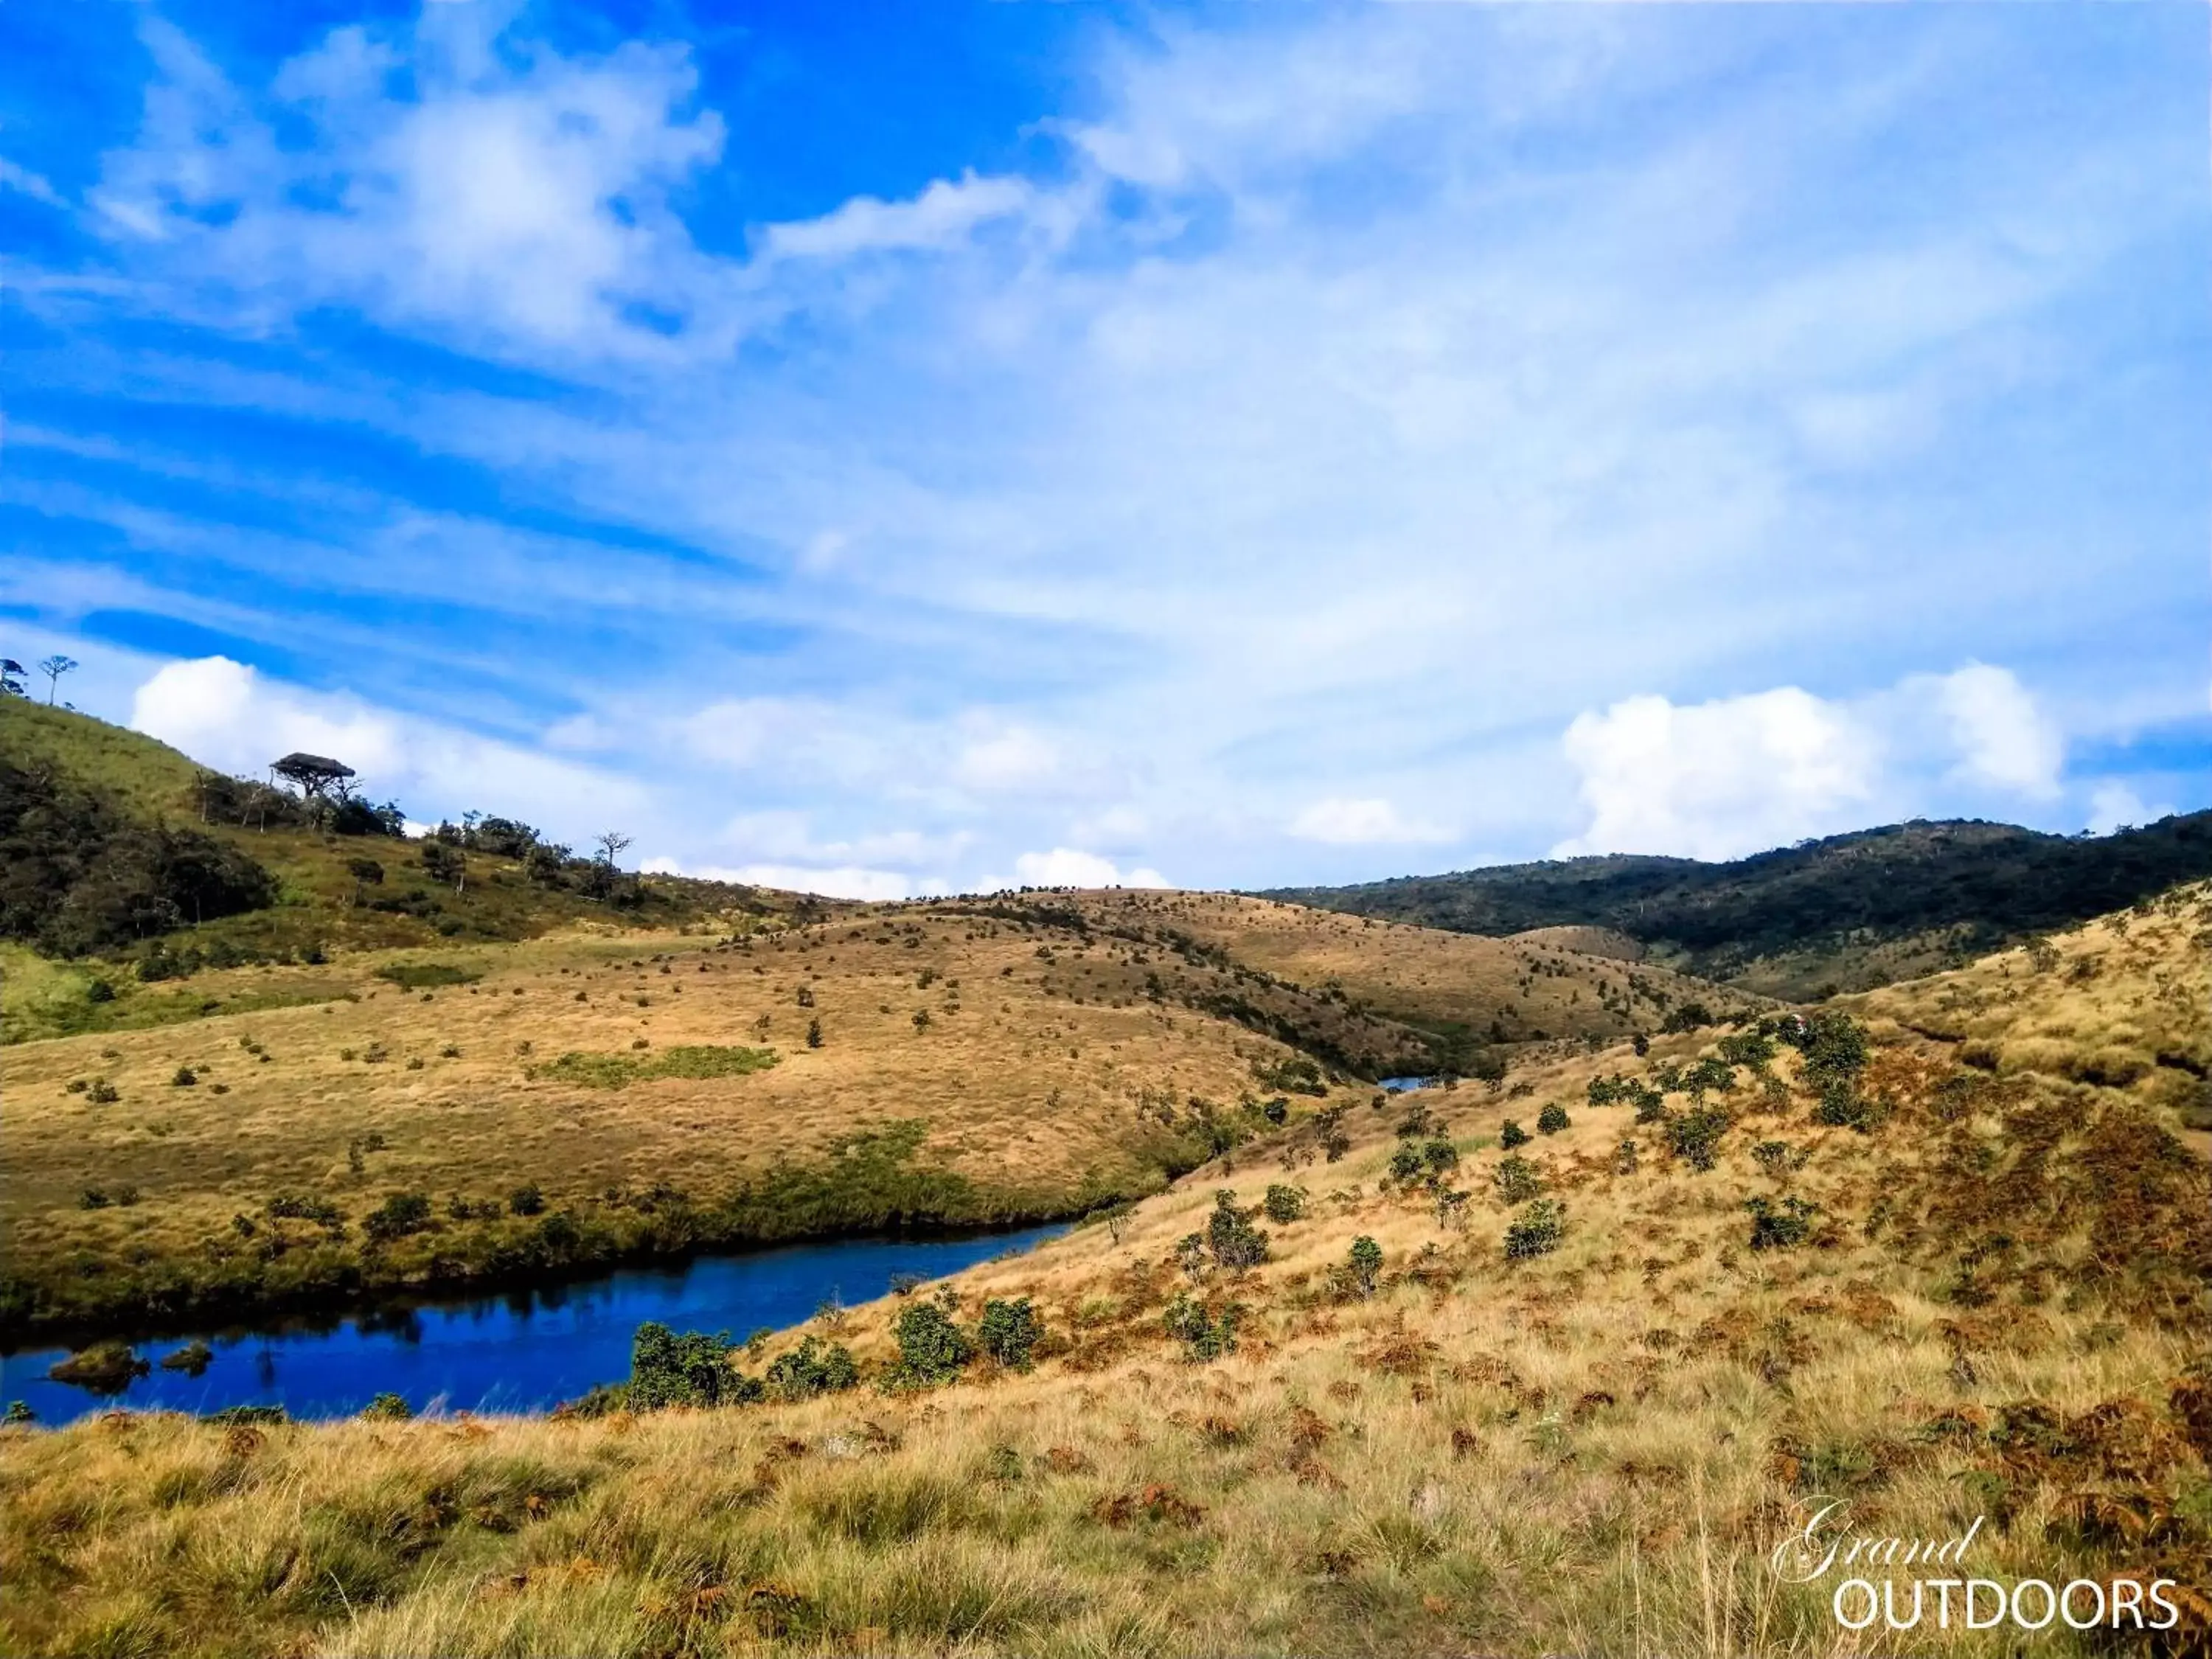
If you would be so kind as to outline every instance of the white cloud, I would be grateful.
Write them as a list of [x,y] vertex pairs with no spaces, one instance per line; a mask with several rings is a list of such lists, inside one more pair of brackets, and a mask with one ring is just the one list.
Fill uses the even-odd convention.
[[[708,319],[726,337],[731,292],[667,204],[668,192],[720,156],[724,131],[714,113],[682,114],[697,78],[683,47],[628,43],[601,57],[501,56],[495,47],[508,8],[451,7],[426,11],[410,29],[384,33],[343,27],[283,68],[263,95],[239,88],[173,26],[149,16],[141,33],[158,66],[137,145],[111,155],[91,199],[114,235],[162,248],[168,273],[204,285],[194,307],[358,304],[391,320],[452,331],[492,347],[525,343],[559,353],[661,354],[671,330]],[[279,143],[280,123],[313,140]],[[394,95],[402,70],[414,95]]]
[[855,197],[821,218],[770,225],[762,234],[762,252],[770,258],[844,258],[872,252],[948,249],[962,242],[981,223],[1023,212],[1036,204],[1035,191],[1023,180],[1004,178],[979,178],[971,169],[957,181],[935,180],[909,201],[890,202],[871,196]]
[[1401,844],[1449,842],[1454,832],[1438,824],[1403,817],[1389,800],[1381,798],[1352,799],[1334,796],[1316,802],[1300,811],[1289,825],[1289,833],[1298,838],[1336,845]]
[[1636,696],[1576,719],[1562,740],[1566,757],[1582,775],[1580,794],[1591,818],[1583,833],[1553,849],[1561,857],[1601,852],[1663,853],[1721,860],[1817,834],[1851,817],[1873,796],[1879,747],[1844,714],[1796,687],[1781,690],[1680,708],[1657,696]]
[[1563,737],[1563,753],[1580,776],[1579,794],[1590,819],[1583,832],[1554,848],[1555,857],[1598,853],[1656,853],[1718,860],[1924,811],[1948,783],[1967,782],[2015,798],[2047,799],[2055,793],[2063,751],[2055,728],[2008,670],[1971,663],[1949,675],[1911,675],[1889,690],[1853,701],[1826,701],[1794,686],[1682,707],[1656,695],[1639,696],[1577,717]]
[[294,750],[332,756],[356,768],[358,787],[373,799],[398,795],[416,810],[452,815],[473,808],[529,817],[569,836],[589,832],[584,813],[636,812],[644,804],[643,791],[629,781],[435,722],[374,708],[350,696],[328,696],[276,681],[225,656],[169,662],[137,688],[129,724],[209,765],[239,774],[261,775],[272,760]]
[[1016,726],[966,744],[955,763],[954,775],[963,783],[982,790],[995,791],[1035,786],[1050,780],[1060,769],[1060,753],[1049,741],[1030,730]]
[[2170,805],[2148,805],[2131,787],[2117,781],[2108,781],[2096,786],[2092,791],[2090,813],[2085,828],[2093,835],[2106,836],[2122,829],[2151,824],[2174,814],[2177,809]]
[[1966,776],[2034,798],[2049,799],[2058,793],[2058,777],[2063,757],[2063,736],[2009,671],[1975,662],[1944,677],[1939,684],[1939,700],[1961,755],[1960,769]]
[[0,156],[0,190],[11,190],[27,196],[48,206],[61,207],[65,205],[64,199],[46,178],[3,156]]
[[977,884],[979,890],[990,891],[1018,886],[1095,888],[1114,887],[1164,888],[1171,884],[1156,871],[1146,866],[1122,871],[1111,860],[1092,853],[1061,847],[1045,852],[1025,852],[1016,857],[1012,876],[986,876]]

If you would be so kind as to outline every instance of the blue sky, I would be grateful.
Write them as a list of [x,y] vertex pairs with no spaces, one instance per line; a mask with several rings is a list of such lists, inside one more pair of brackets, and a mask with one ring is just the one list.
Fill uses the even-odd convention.
[[0,652],[78,658],[66,695],[236,770],[295,746],[337,752],[420,819],[476,808],[523,815],[573,842],[619,826],[653,865],[878,897],[1027,880],[1261,886],[1607,849],[1722,855],[1911,815],[1996,817],[2074,832],[2212,805],[2208,62],[2201,7],[787,5],[85,4],[0,10],[0,244],[6,263]]

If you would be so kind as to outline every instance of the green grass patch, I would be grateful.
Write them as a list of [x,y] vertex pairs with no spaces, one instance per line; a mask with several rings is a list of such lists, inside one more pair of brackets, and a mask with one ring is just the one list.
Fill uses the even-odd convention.
[[470,984],[482,980],[483,970],[441,962],[390,963],[375,969],[375,976],[410,990],[416,990]]
[[703,1079],[744,1075],[772,1066],[779,1058],[774,1050],[733,1046],[693,1045],[674,1047],[656,1054],[613,1054],[569,1051],[546,1065],[530,1068],[529,1076],[604,1088],[619,1088],[636,1082],[665,1078]]

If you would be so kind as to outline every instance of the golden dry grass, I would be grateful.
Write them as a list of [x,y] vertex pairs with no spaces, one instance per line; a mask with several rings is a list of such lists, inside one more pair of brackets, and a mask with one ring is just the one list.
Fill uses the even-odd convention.
[[[1528,1073],[1528,1094],[1468,1085],[1422,1096],[1460,1151],[1469,1221],[1442,1225],[1428,1194],[1382,1185],[1404,1101],[1349,1112],[1353,1146],[1338,1162],[1305,1155],[1309,1128],[1244,1147],[1140,1205],[1118,1243],[1100,1225],[951,1281],[963,1316],[995,1294],[1036,1297],[1053,1334],[1033,1375],[981,1371],[941,1391],[702,1413],[233,1430],[172,1417],[125,1417],[9,1436],[0,1465],[0,1630],[11,1650],[125,1653],[1510,1653],[1837,1655],[1904,1650],[1838,1628],[1824,1593],[1779,1583],[1766,1556],[1814,1493],[1848,1498],[1856,1532],[1948,1539],[1983,1516],[1969,1570],[1996,1580],[2165,1572],[2189,1587],[2194,1622],[2162,1650],[2201,1651],[2212,1613],[2212,1375],[2203,1373],[2212,1185],[2168,1133],[2168,1103],[2142,1086],[1956,1064],[1957,1042],[1887,1024],[1865,1079],[1887,1114],[1869,1133],[1818,1124],[1790,1054],[1741,1077],[1716,1168],[1701,1172],[1667,1156],[1659,1128],[1580,1100],[1591,1075],[1641,1069],[1624,1047]],[[1209,1365],[1188,1363],[1159,1318],[1184,1276],[1173,1253],[1225,1186],[1249,1202],[1292,1180],[1314,1195],[1260,1267],[1190,1285],[1250,1310],[1237,1352]],[[1567,1208],[1555,1254],[1506,1261],[1492,1138],[1555,1100],[1574,1121],[1524,1149]],[[2212,906],[2197,891],[2097,980],[2108,992],[2185,981]],[[1909,1650],[1949,1655],[2154,1650],[2148,1638],[1919,1629]],[[1814,1234],[1796,1249],[1751,1250],[1745,1200],[1788,1194],[1820,1206]],[[883,1360],[895,1301],[832,1316],[864,1361]],[[1359,1235],[1382,1245],[1386,1273],[1371,1300],[1331,1283]],[[1661,1040],[1655,1066],[1709,1050],[1708,1032]],[[2022,994],[2014,1020],[2045,1021],[2059,1004]],[[1969,988],[2004,984],[2002,959],[1967,970]],[[1942,980],[1885,995],[1941,1002]]]

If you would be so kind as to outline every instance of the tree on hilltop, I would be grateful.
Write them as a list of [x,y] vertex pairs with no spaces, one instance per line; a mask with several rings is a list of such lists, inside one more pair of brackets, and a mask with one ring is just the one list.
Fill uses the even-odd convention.
[[21,664],[10,658],[0,658],[0,696],[28,696],[21,677],[27,672]]
[[333,758],[295,750],[270,763],[270,773],[296,786],[305,799],[331,799],[333,787],[357,775],[355,769]]
[[76,669],[80,665],[76,660],[62,654],[57,653],[42,660],[37,666],[48,677],[50,683],[49,707],[54,704],[58,692],[58,679],[64,675]]

